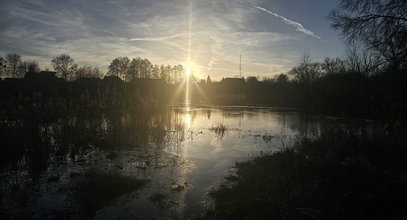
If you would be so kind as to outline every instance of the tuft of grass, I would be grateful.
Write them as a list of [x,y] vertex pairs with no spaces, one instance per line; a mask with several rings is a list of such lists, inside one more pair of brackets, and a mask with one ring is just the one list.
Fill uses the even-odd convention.
[[215,201],[215,206],[202,217],[206,219],[398,219],[407,217],[407,160],[407,139],[385,135],[377,135],[373,137],[356,136],[344,130],[330,129],[322,133],[320,137],[313,139],[303,138],[298,140],[294,147],[269,155],[261,156],[245,162],[239,162],[234,165],[234,172],[225,178],[225,182],[208,193]]
[[125,194],[130,193],[144,186],[147,182],[147,180],[138,179],[134,177],[126,176],[116,173],[109,173],[93,169],[86,172],[86,174],[73,184],[70,190],[77,201],[81,212],[85,217],[93,217],[97,209],[98,209],[105,205],[109,202]]
[[219,123],[215,126],[213,126],[209,128],[209,130],[214,132],[215,133],[217,137],[222,138],[225,134],[228,128],[224,125],[220,123]]

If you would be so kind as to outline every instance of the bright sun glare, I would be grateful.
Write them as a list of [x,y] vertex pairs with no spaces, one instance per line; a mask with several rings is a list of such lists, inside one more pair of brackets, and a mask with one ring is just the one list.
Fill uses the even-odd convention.
[[199,76],[199,66],[198,66],[193,62],[188,62],[188,61],[184,63],[185,65],[185,75],[189,77],[193,75],[194,76],[196,77]]

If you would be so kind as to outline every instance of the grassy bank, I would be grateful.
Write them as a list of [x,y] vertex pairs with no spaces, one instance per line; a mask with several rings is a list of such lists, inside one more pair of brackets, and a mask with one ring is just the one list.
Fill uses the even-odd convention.
[[271,155],[261,156],[245,162],[240,162],[235,164],[233,173],[226,177],[224,183],[210,191],[210,196],[214,198],[215,204],[213,208],[205,214],[204,219],[395,219],[407,217],[407,140],[402,134],[388,133],[378,134],[372,137],[351,134],[347,131],[335,129],[330,129],[323,132],[320,137],[313,139],[304,138],[297,141],[293,147]]

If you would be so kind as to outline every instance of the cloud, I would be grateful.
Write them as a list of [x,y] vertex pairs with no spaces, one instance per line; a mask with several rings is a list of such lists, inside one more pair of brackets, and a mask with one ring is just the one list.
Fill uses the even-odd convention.
[[[138,57],[148,58],[153,64],[185,64],[188,59],[188,43],[191,38],[191,59],[200,70],[203,77],[209,74],[213,80],[238,75],[239,54],[242,54],[244,72],[253,75],[263,75],[280,72],[290,68],[305,48],[319,46],[321,42],[289,33],[292,26],[298,31],[320,39],[317,35],[305,28],[299,23],[281,16],[255,5],[263,5],[259,3],[243,3],[238,0],[189,0],[191,7],[183,0],[66,0],[62,1],[48,0],[0,0],[0,56],[12,51],[21,54],[23,58],[37,59],[42,67],[48,67],[52,58],[62,53],[69,53],[79,65],[98,66],[105,71],[113,58],[120,56]],[[272,19],[276,22],[271,29],[268,16],[259,16],[259,9],[282,20]]]
[[275,13],[265,8],[259,6],[253,5],[254,8],[258,9],[274,16],[281,19],[287,24],[292,26],[296,28],[296,30],[303,33],[318,39],[321,40],[323,40],[322,39],[311,31],[312,30],[307,29],[301,24],[295,21],[293,21]]
[[178,33],[180,34],[176,34],[169,36],[152,37],[142,37],[128,39],[131,41],[163,41],[168,40],[179,37],[185,36],[188,34],[186,33]]

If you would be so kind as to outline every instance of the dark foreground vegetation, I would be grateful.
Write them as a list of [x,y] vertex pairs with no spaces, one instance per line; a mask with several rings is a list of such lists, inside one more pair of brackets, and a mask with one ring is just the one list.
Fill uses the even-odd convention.
[[88,170],[84,175],[80,177],[69,187],[69,192],[73,193],[73,197],[78,203],[79,209],[83,216],[88,218],[93,217],[97,209],[101,207],[114,199],[127,193],[130,193],[140,188],[145,185],[147,181],[138,179],[134,177],[126,176],[121,175],[117,173],[108,173],[104,171],[96,170]]
[[285,149],[272,155],[260,156],[248,161],[235,164],[233,173],[226,177],[223,184],[210,191],[210,195],[215,201],[216,206],[205,214],[204,219],[402,219],[407,217],[407,169],[407,142],[406,133],[381,133],[374,136],[357,135],[343,129],[326,129],[317,139],[303,138],[299,139],[293,148]]

